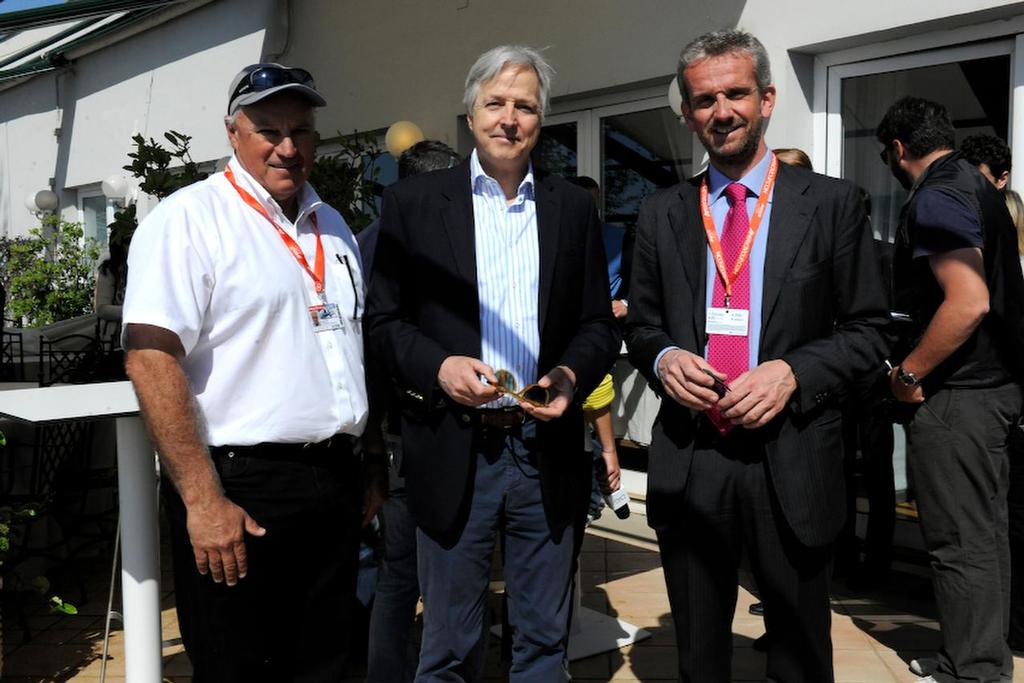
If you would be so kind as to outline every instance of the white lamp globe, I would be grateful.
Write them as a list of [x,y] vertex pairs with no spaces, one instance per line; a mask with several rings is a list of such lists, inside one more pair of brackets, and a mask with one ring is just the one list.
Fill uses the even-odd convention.
[[114,174],[103,180],[101,186],[102,191],[105,197],[116,200],[123,200],[127,194],[129,187],[127,179],[122,174]]

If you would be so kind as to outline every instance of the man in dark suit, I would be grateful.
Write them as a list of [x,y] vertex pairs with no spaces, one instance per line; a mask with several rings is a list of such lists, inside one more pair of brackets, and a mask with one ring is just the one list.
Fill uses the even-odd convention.
[[[425,603],[424,630],[417,681],[480,680],[485,636],[484,613],[492,553],[499,528],[505,535],[505,574],[513,636],[512,681],[568,681],[565,648],[572,591],[572,568],[589,497],[591,464],[583,445],[582,402],[613,363],[620,343],[607,298],[608,282],[599,220],[589,194],[555,177],[535,177],[529,160],[547,106],[551,69],[535,49],[504,45],[480,56],[466,80],[465,104],[476,147],[469,160],[457,167],[409,178],[386,191],[366,321],[373,349],[408,399],[401,428],[410,510],[417,524],[420,581]],[[519,389],[535,381],[540,389],[514,396],[498,390],[499,376],[512,378]]]
[[717,683],[730,680],[731,622],[737,595],[737,565],[745,547],[763,600],[768,634],[767,680],[822,683],[833,681],[828,590],[830,545],[843,524],[843,471],[839,400],[853,381],[881,368],[885,347],[880,331],[888,312],[862,204],[853,185],[777,163],[762,137],[776,99],[767,54],[755,36],[734,29],[701,35],[682,51],[678,73],[687,125],[701,140],[711,158],[709,172],[649,197],[639,216],[627,333],[630,358],[664,397],[649,451],[648,520],[657,531],[676,632],[681,680]]

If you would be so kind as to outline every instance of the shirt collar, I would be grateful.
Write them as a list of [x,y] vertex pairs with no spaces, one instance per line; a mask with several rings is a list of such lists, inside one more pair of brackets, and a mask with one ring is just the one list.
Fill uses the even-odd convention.
[[[708,166],[709,196],[709,204],[715,203],[722,195],[726,187],[733,182],[738,182],[744,185],[750,194],[759,195],[770,165],[773,153],[769,150],[755,166],[737,181],[733,181],[712,165]],[[771,195],[768,200],[771,202]]]
[[[283,216],[283,212],[276,201],[263,186],[252,177],[238,160],[234,154],[229,162],[237,183],[240,187],[248,192],[255,198],[271,217]],[[298,192],[298,202],[299,210],[294,225],[299,226],[307,216],[315,212],[323,203],[309,182],[305,182]]]
[[[471,173],[471,186],[474,194],[485,194],[488,187],[497,188],[497,192],[503,194],[500,185],[497,180],[486,174],[479,161],[477,152],[475,148],[471,155],[470,163]],[[532,161],[530,159],[526,175],[520,183],[517,192],[517,201],[530,200],[534,199],[534,177]]]

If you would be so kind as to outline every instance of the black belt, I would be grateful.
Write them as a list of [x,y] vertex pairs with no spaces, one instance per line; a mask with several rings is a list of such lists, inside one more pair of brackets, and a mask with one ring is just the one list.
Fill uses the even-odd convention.
[[355,440],[351,435],[337,434],[327,439],[319,442],[295,443],[262,443],[251,445],[223,445],[209,448],[212,457],[216,458],[242,456],[269,459],[294,460],[314,460],[329,456],[333,457],[352,453]]
[[511,430],[524,424],[527,419],[525,412],[519,407],[508,407],[506,408],[468,410],[464,415],[463,420],[471,422],[476,426],[489,429]]

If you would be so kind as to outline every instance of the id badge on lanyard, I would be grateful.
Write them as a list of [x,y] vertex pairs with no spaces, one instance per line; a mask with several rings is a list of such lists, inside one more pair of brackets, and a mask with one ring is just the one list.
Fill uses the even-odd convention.
[[312,269],[297,242],[276,223],[253,196],[236,183],[232,169],[228,166],[224,172],[225,177],[241,197],[243,201],[265,218],[275,230],[298,264],[311,277],[316,292],[320,299],[320,304],[309,305],[310,320],[316,333],[338,331],[348,333],[337,304],[328,302],[325,289],[325,257],[322,239],[315,212],[310,215],[316,237],[316,251],[314,265]]
[[772,152],[772,159],[758,198],[757,203],[739,254],[731,270],[726,266],[723,250],[712,217],[708,197],[709,193],[707,177],[701,185],[701,211],[707,239],[718,274],[722,280],[725,291],[725,307],[709,307],[706,314],[705,327],[706,333],[731,336],[749,336],[750,310],[730,307],[732,285],[747,264],[760,223],[764,215],[776,179],[779,161]]

